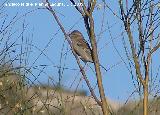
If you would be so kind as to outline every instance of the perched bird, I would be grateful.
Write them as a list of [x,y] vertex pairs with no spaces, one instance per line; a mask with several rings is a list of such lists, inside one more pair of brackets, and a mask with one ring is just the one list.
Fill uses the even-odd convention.
[[[92,52],[92,51],[89,45],[85,39],[84,38],[82,34],[82,33],[77,30],[73,30],[75,31],[72,31],[69,35],[70,38],[72,43],[73,48],[75,52],[80,58],[82,61],[86,63],[86,62],[90,62],[93,63]],[[106,71],[108,71],[105,67],[100,64],[101,67]]]
[[86,63],[86,62],[90,62],[93,63],[92,54],[91,48],[90,47],[86,40],[84,38],[82,34],[82,33],[77,30],[73,30],[75,31],[72,31],[69,35],[70,38],[72,43],[73,48],[75,52],[80,58],[82,61]]

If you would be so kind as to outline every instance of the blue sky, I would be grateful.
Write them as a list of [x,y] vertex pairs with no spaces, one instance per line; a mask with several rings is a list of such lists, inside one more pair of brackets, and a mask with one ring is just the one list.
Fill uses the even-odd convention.
[[[28,24],[28,26],[24,36],[29,38],[35,46],[41,50],[44,50],[45,55],[44,55],[34,47],[32,47],[31,52],[28,59],[28,67],[32,65],[34,68],[31,70],[34,75],[39,77],[35,82],[40,82],[43,84],[47,83],[49,78],[54,83],[58,82],[58,75],[59,77],[58,70],[59,70],[56,66],[60,66],[60,57],[62,52],[62,63],[61,65],[69,69],[65,69],[63,75],[62,79],[62,83],[66,88],[75,89],[79,80],[81,76],[75,59],[70,50],[68,43],[64,39],[63,35],[57,24],[51,14],[47,10],[43,9],[39,9],[27,15],[20,20],[14,27],[17,28],[22,28],[22,24],[25,19],[25,24]],[[121,33],[123,30],[121,21],[112,14],[109,10],[105,11],[104,20],[105,18],[103,30],[107,30],[99,37],[98,35],[100,32],[102,24],[103,8],[101,9],[95,9],[94,17],[95,21],[95,32],[99,41],[98,43],[100,63],[107,68],[108,68],[117,63],[120,63],[106,73],[102,68],[103,81],[104,87],[106,94],[106,96],[112,99],[121,101],[125,101],[133,91],[134,89],[133,81],[128,71],[123,62],[120,62],[121,60],[116,51],[113,45],[112,40],[113,38],[116,47],[122,56],[126,59],[124,49],[122,44]],[[64,27],[67,32],[71,32],[72,30],[76,29],[82,32],[87,41],[88,39],[87,34],[84,25],[83,20],[79,12],[73,7],[64,7],[52,7],[55,9],[58,16]],[[18,11],[18,16],[22,15],[29,11],[30,11],[35,9],[39,7],[6,7],[6,11],[9,15],[10,20]],[[89,67],[87,70],[87,75],[93,87],[96,82],[95,74]],[[109,0],[108,5],[113,7],[114,11],[119,15],[118,5],[117,1]],[[83,89],[89,91],[84,81],[80,81],[79,89]],[[40,71],[38,69],[43,69],[39,65],[48,65],[44,69],[44,74],[43,72],[39,75]],[[25,3],[30,2],[34,3],[38,2],[39,4],[40,0],[26,0]],[[56,3],[61,2],[65,4],[70,4],[70,2],[66,2],[66,0],[57,0]],[[31,75],[27,77],[33,81],[36,78]],[[22,2],[22,0],[12,0],[13,3]],[[109,34],[108,26],[110,27],[111,35]],[[98,91],[96,87],[95,91],[98,96]],[[93,68],[93,64],[89,64],[90,67]],[[17,53],[20,50],[16,49]],[[101,3],[100,1],[97,2]]]

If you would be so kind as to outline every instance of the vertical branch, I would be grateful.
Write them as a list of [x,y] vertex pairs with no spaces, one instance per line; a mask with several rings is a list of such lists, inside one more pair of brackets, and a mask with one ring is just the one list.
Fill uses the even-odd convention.
[[89,27],[89,32],[90,40],[92,48],[92,55],[94,63],[96,74],[97,80],[99,91],[100,96],[102,103],[102,110],[104,115],[109,115],[109,107],[107,102],[106,99],[105,95],[102,81],[102,77],[100,69],[100,65],[98,56],[97,51],[97,45],[95,36],[94,27],[94,20],[92,16],[92,13],[94,9],[96,2],[96,0],[92,1],[91,4],[91,5],[89,9],[92,9],[90,10],[89,11],[89,15],[87,10],[86,12],[86,8],[83,0],[81,0],[83,4],[84,8],[83,6],[83,9],[85,13],[87,12],[86,16],[87,15],[89,19],[89,24],[88,24],[90,28]]
[[[101,107],[104,115],[109,115],[109,106],[106,100],[106,99],[105,95],[102,81],[102,77],[100,69],[100,65],[98,56],[97,51],[97,47],[95,35],[94,28],[94,20],[92,16],[92,12],[93,12],[97,1],[95,0],[89,1],[88,8],[86,6],[84,2],[84,0],[80,0],[80,1],[83,5],[83,14],[82,11],[80,12],[82,15],[84,19],[85,26],[89,37],[90,39],[92,50],[92,55],[94,63],[96,74],[97,81],[99,90],[99,92],[102,104]],[[72,1],[73,4],[73,1],[71,0],[69,1]]]
[[122,0],[120,0],[119,2],[122,18],[122,20],[124,24],[125,29],[127,33],[131,49],[133,59],[135,66],[136,74],[138,78],[143,85],[145,84],[141,73],[140,66],[138,58],[136,51],[135,44],[134,46],[133,36],[130,28],[131,24],[130,25],[130,20],[129,16],[125,15],[125,13],[123,7]]
[[[144,3],[138,0],[133,1],[133,3],[132,7],[134,7],[134,10],[128,14],[125,14],[125,11],[123,5],[123,0],[119,0],[119,4],[121,12],[121,16],[122,16],[121,20],[122,20],[128,37],[132,54],[133,59],[135,67],[136,73],[136,75],[143,87],[143,115],[148,115],[148,98],[149,94],[148,91],[149,77],[150,67],[152,56],[152,55],[160,46],[160,42],[158,42],[155,46],[151,46],[153,45],[152,43],[154,39],[154,35],[153,34],[157,27],[153,27],[155,22],[154,18],[156,15],[154,12],[153,7],[154,9],[154,5],[153,1]],[[138,32],[140,48],[139,52],[136,52],[136,50],[134,40],[133,33],[131,29],[131,24],[130,22],[134,23],[134,21],[137,21]],[[147,9],[144,9],[145,5],[147,7],[149,6],[149,13],[146,15],[141,13],[146,13],[146,11]],[[149,38],[149,51],[148,53],[148,49],[145,48],[147,41],[148,37]],[[143,59],[142,60],[144,61],[139,61],[139,56],[141,53],[142,51],[142,55],[141,55]],[[146,35],[147,33],[145,32],[148,27],[149,31],[149,36]],[[146,23],[145,31],[144,29],[143,31],[143,23]],[[148,16],[147,23],[146,20],[144,19],[147,17]],[[134,15],[135,13],[135,17],[130,16],[133,15]],[[143,71],[141,70],[144,70],[144,74],[143,76]],[[139,66],[142,64],[143,64],[143,66]],[[150,21],[148,21],[148,20],[150,19]],[[141,5],[143,4],[144,6]],[[149,22],[149,26],[148,23],[148,22]],[[132,9],[131,7],[130,9]],[[148,36],[146,37],[144,36]]]
[[[144,115],[148,115],[148,89],[149,75],[149,70],[151,59],[151,54],[149,57],[148,56],[146,61],[144,61],[145,69],[145,79],[144,77],[145,85],[143,87],[144,97],[143,101],[143,105]],[[152,45],[153,35],[153,15],[152,17],[153,11],[153,5],[151,1],[149,10],[150,18],[150,22],[149,26],[150,24],[149,30],[151,34],[150,35],[149,40],[150,38],[149,45],[149,49],[152,49]]]
[[109,107],[107,102],[106,99],[103,86],[102,80],[102,76],[101,74],[99,61],[97,51],[97,46],[95,38],[94,29],[94,22],[92,16],[89,17],[90,23],[90,35],[91,35],[90,37],[92,49],[92,53],[94,55],[92,55],[93,57],[95,68],[97,80],[99,90],[100,96],[102,103],[102,107],[103,113],[104,115],[108,115],[109,113]]
[[88,79],[87,78],[86,74],[84,69],[80,63],[80,61],[78,57],[73,49],[72,43],[70,41],[66,32],[65,31],[65,30],[58,18],[56,14],[50,5],[49,1],[47,0],[46,1],[48,5],[46,8],[51,12],[56,21],[64,35],[70,46],[72,50],[72,52],[74,56],[76,59],[78,65],[80,69],[81,75],[82,73],[83,78],[85,81],[89,89],[91,94],[97,103],[97,104],[101,106],[101,102],[99,100],[96,96],[93,89],[92,88]]

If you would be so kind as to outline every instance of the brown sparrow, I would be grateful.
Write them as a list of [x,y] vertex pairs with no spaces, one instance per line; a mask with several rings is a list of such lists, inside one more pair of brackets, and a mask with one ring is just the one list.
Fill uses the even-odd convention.
[[82,33],[77,30],[73,30],[75,31],[72,31],[69,35],[70,38],[72,43],[73,48],[75,52],[80,58],[80,59],[86,63],[86,62],[90,62],[93,63],[92,55],[92,51],[89,45],[85,39],[84,38],[82,34]]
[[[92,51],[89,45],[85,39],[84,38],[82,34],[82,33],[77,30],[73,30],[75,31],[72,31],[69,35],[70,38],[72,43],[73,48],[75,52],[80,58],[82,61],[86,63],[86,62],[90,62],[93,63],[92,52]],[[108,71],[105,67],[100,64],[101,67],[106,71]]]

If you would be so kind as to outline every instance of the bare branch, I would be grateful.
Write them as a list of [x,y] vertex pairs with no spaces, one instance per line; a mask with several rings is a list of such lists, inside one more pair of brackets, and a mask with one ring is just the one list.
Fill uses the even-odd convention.
[[142,84],[145,85],[145,83],[142,76],[140,68],[140,66],[136,52],[136,48],[134,46],[136,45],[134,45],[132,33],[130,27],[131,26],[130,23],[130,19],[127,17],[126,17],[123,6],[122,1],[123,0],[120,0],[119,5],[120,3],[120,7],[122,18],[122,20],[124,24],[125,29],[127,33],[131,48],[132,52],[132,54],[135,65],[136,72],[137,76]]
[[74,1],[75,0],[69,0],[71,1],[74,6],[75,4],[75,8],[84,16],[84,12],[78,7]]
[[77,63],[79,67],[83,77],[89,89],[91,94],[97,103],[101,106],[101,103],[96,96],[93,89],[92,88],[88,79],[87,78],[86,73],[85,75],[85,70],[84,69],[80,63],[80,61],[78,57],[73,49],[72,43],[71,43],[67,34],[65,31],[65,30],[58,18],[56,14],[50,5],[50,2],[49,4],[48,0],[45,1],[48,3],[48,7],[46,7],[52,14],[54,17],[56,21],[63,33],[65,37],[65,38],[68,42],[72,50],[72,52],[74,56],[76,59]]

